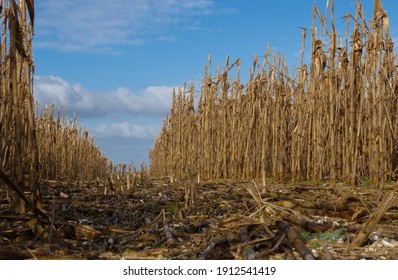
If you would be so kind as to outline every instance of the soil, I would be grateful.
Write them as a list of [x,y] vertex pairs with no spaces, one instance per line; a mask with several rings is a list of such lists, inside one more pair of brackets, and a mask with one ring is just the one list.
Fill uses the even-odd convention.
[[[375,214],[388,193],[394,192],[398,185],[392,184],[377,188],[365,183],[355,188],[341,184],[331,185],[327,182],[314,186],[310,182],[288,183],[267,182],[265,187],[258,181],[241,182],[228,180],[196,183],[190,181],[172,182],[167,179],[149,180],[134,186],[128,193],[108,189],[104,184],[84,183],[47,182],[42,185],[43,203],[41,207],[50,219],[37,218],[31,211],[21,216],[9,211],[11,192],[5,187],[0,188],[0,259],[194,259],[398,259],[398,205],[396,196],[372,226],[369,226],[369,220],[375,221]],[[361,234],[366,237],[357,246],[354,241]]]

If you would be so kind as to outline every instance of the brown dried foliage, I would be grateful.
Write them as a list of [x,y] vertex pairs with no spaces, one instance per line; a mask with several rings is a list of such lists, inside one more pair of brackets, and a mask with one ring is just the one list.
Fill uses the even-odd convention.
[[[223,71],[219,69],[215,78],[210,75],[210,63],[206,68],[200,91],[198,105],[194,106],[195,90],[194,85],[177,89],[174,96],[170,115],[166,117],[161,131],[150,154],[150,174],[155,177],[168,176],[175,178],[188,178],[189,171],[204,180],[223,178],[243,179],[271,177],[275,179],[291,179],[296,180],[311,179],[316,185],[321,178],[328,178],[333,182],[340,180],[356,185],[358,178],[370,178],[371,183],[379,185],[394,178],[398,166],[397,141],[398,120],[396,116],[398,87],[393,43],[388,33],[388,17],[377,0],[375,16],[369,24],[364,20],[362,6],[358,3],[355,16],[347,15],[346,35],[342,37],[335,31],[333,1],[330,1],[330,32],[317,8],[313,8],[313,25],[311,35],[311,60],[309,66],[304,63],[304,53],[306,32],[303,28],[303,38],[301,66],[290,73],[283,57],[271,53],[268,46],[262,65],[256,55],[247,85],[240,84],[240,60],[230,66],[228,58]],[[318,38],[316,29],[317,18],[323,28],[322,37]],[[232,66],[236,67],[236,79],[228,76]],[[350,36],[347,30],[353,30]]]
[[[47,179],[68,180],[92,180],[98,177],[106,177],[108,173],[109,163],[96,146],[93,139],[89,137],[87,131],[82,130],[78,125],[76,118],[70,124],[62,113],[55,121],[53,107],[44,110],[39,117],[35,113],[33,91],[33,80],[34,68],[32,50],[33,27],[34,17],[34,0],[1,0],[0,49],[0,168],[9,181],[20,188],[21,192],[29,191],[32,195],[32,199],[38,207],[40,199],[39,181]],[[12,207],[21,213],[25,212],[25,200],[14,198]],[[0,180],[0,186],[3,187],[4,182]]]

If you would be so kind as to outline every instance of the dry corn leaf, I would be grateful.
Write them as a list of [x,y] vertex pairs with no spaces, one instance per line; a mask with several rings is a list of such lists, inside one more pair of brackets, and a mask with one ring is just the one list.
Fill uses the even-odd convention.
[[290,209],[295,207],[297,205],[289,201],[285,200],[283,201],[278,201],[274,203],[276,205],[287,208],[291,208]]
[[78,225],[76,226],[74,231],[75,237],[88,240],[93,239],[95,239],[102,236],[102,234],[97,230],[93,227],[88,225]]

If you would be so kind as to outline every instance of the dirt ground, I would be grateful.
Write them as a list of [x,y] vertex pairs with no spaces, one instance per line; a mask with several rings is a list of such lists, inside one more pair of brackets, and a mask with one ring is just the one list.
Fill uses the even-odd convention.
[[[135,186],[126,194],[109,190],[104,194],[105,186],[101,184],[75,184],[48,182],[43,185],[43,207],[50,220],[35,217],[31,211],[24,215],[10,213],[6,187],[1,189],[0,222],[0,259],[289,259],[398,259],[398,204],[396,196],[380,216],[369,233],[369,220],[375,221],[375,215],[387,194],[395,190],[398,185],[392,184],[378,189],[365,183],[354,189],[343,184],[331,185],[326,182],[314,187],[309,182],[291,183],[268,182],[265,188],[258,182],[215,181],[211,182],[172,182],[165,180],[151,180]],[[361,233],[366,238],[357,246],[353,242]]]

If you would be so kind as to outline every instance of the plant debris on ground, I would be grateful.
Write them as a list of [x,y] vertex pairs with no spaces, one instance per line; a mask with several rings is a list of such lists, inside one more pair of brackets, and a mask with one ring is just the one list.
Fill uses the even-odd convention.
[[[43,209],[50,219],[46,220],[29,212],[23,215],[16,215],[10,212],[6,189],[1,189],[0,224],[0,259],[199,259],[390,259],[398,259],[398,203],[394,199],[394,185],[377,188],[364,185],[354,189],[343,184],[310,186],[304,182],[293,184],[284,184],[267,181],[266,187],[255,181],[240,182],[229,180],[196,183],[191,181],[173,182],[165,180],[149,180],[134,187],[127,195],[116,191],[104,195],[104,185],[97,183],[68,184],[48,181],[43,187]],[[388,195],[391,199],[368,233],[366,227]],[[360,234],[367,236],[357,246],[353,243]]]

